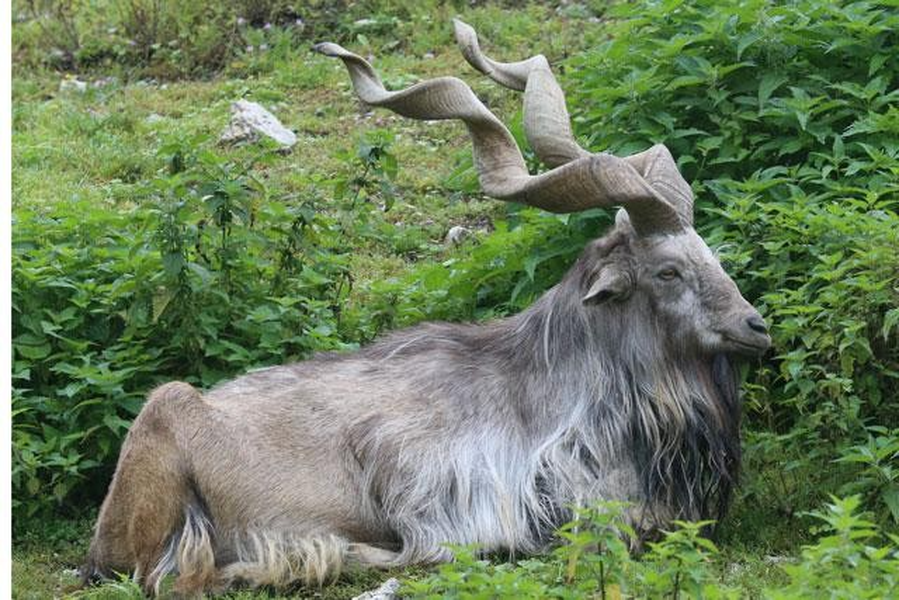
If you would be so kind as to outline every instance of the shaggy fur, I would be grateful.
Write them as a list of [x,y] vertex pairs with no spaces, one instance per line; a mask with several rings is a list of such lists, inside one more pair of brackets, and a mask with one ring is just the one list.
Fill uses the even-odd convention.
[[[128,435],[91,546],[85,577],[130,570],[151,594],[167,574],[178,574],[174,590],[188,594],[236,585],[286,584],[297,579],[322,585],[337,576],[345,563],[381,567],[450,560],[445,542],[520,553],[540,552],[551,540],[554,529],[569,518],[571,508],[601,499],[630,502],[629,520],[640,535],[648,535],[673,519],[722,518],[738,473],[740,408],[731,360],[735,347],[709,334],[731,321],[741,325],[751,310],[698,237],[638,239],[622,217],[614,232],[590,246],[562,282],[523,314],[484,325],[427,324],[398,332],[354,354],[321,356],[305,362],[255,371],[201,394],[185,383],[172,383],[155,390]],[[684,262],[684,282],[695,290],[672,290],[653,282],[659,252],[669,254],[677,247]],[[628,274],[629,288],[601,300],[586,298],[607,268]],[[699,303],[688,317],[681,312],[687,296]]]

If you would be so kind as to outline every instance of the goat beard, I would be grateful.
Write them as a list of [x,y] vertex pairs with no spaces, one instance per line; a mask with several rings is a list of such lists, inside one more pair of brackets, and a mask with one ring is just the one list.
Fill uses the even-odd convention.
[[721,456],[721,462],[718,475],[717,505],[714,517],[720,522],[726,515],[732,497],[733,491],[739,480],[741,461],[740,426],[742,413],[742,402],[739,392],[739,374],[732,364],[731,360],[725,353],[713,356],[711,366],[713,386],[716,393],[716,401],[723,416],[723,426],[719,436],[718,450]]
[[739,475],[741,460],[740,438],[741,402],[738,389],[738,373],[733,364],[733,358],[724,353],[710,356],[705,366],[704,380],[709,403],[694,403],[691,407],[684,428],[658,445],[652,444],[638,433],[634,451],[636,464],[643,465],[641,485],[648,512],[644,517],[648,527],[637,534],[642,538],[656,537],[658,524],[674,520],[715,520],[716,524],[705,529],[706,535],[713,535],[718,525],[726,515]]

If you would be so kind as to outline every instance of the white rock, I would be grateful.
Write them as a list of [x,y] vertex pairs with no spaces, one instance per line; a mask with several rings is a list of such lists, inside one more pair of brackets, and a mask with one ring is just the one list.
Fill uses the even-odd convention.
[[397,597],[397,593],[400,587],[400,582],[395,578],[391,578],[386,581],[378,588],[366,592],[353,598],[352,600],[393,600]]
[[118,81],[115,76],[109,76],[105,77],[102,77],[93,81],[92,86],[95,88],[101,88],[110,86],[116,84]]
[[248,141],[256,141],[261,136],[271,138],[285,148],[291,148],[297,141],[296,135],[284,127],[277,118],[259,104],[244,100],[232,103],[231,109],[231,120],[220,137],[220,142],[229,143]]
[[445,240],[447,244],[458,245],[472,234],[471,230],[465,227],[457,225],[450,228],[446,235]]
[[165,117],[156,113],[151,113],[145,118],[145,122],[149,124],[153,124],[164,121]]
[[87,83],[76,79],[64,79],[60,81],[59,88],[60,92],[64,92],[71,91],[79,93],[83,93],[87,91],[88,85]]

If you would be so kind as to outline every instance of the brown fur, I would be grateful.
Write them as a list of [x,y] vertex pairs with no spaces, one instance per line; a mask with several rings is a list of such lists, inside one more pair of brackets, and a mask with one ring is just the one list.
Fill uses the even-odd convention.
[[[108,494],[100,510],[97,527],[84,572],[85,576],[108,576],[115,572],[133,572],[137,580],[143,582],[146,589],[156,591],[159,583],[155,569],[171,540],[172,532],[186,525],[185,507],[196,502],[188,479],[189,459],[184,452],[182,427],[191,420],[199,426],[203,408],[200,393],[187,383],[173,382],[159,387],[150,394],[146,404],[130,430],[121,451],[117,468]],[[214,571],[208,564],[191,567],[197,560],[183,560],[184,568],[174,589],[200,590],[212,582]],[[189,534],[182,537],[181,549],[188,544]]]

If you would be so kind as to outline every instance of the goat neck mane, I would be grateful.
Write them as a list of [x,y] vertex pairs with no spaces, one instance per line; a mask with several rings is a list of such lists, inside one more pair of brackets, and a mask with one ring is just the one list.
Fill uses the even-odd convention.
[[[362,351],[363,357],[384,365],[405,356],[419,361],[430,353],[452,355],[458,377],[449,379],[462,390],[469,376],[483,377],[483,365],[492,365],[501,382],[472,396],[473,407],[455,407],[491,422],[492,440],[481,441],[495,456],[478,458],[490,469],[513,472],[507,477],[493,473],[482,477],[469,465],[449,465],[441,491],[418,489],[422,495],[446,493],[448,506],[470,507],[479,489],[493,487],[483,479],[501,479],[511,488],[502,494],[511,496],[506,536],[518,540],[518,549],[529,551],[542,547],[557,527],[572,517],[570,508],[599,499],[631,501],[638,530],[643,535],[674,519],[722,519],[738,475],[740,459],[739,438],[740,403],[735,372],[726,355],[705,355],[687,346],[671,346],[647,305],[643,311],[612,302],[599,306],[582,306],[578,267],[527,310],[515,316],[482,325],[427,324],[389,336]],[[405,488],[387,471],[402,472],[379,451],[380,464],[370,461],[369,488],[379,504],[373,511],[389,510],[390,497]],[[433,380],[421,380],[421,394],[434,395]],[[528,534],[511,534],[523,522],[527,523]],[[448,522],[458,522],[462,515],[441,515]],[[480,403],[475,396],[489,394],[492,401]],[[369,451],[382,444],[367,437]],[[481,412],[478,406],[500,406],[501,414],[494,407]],[[503,373],[518,373],[514,381]]]

